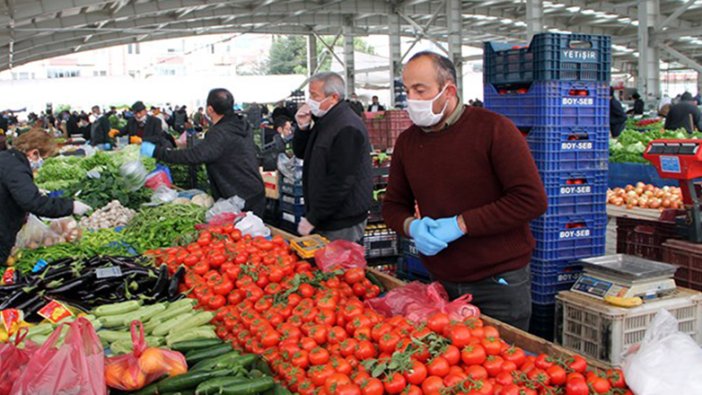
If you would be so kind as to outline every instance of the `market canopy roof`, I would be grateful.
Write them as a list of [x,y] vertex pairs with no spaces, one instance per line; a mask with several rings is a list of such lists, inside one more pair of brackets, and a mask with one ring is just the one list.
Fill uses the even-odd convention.
[[[33,61],[83,51],[136,42],[206,34],[243,33],[335,35],[345,26],[356,35],[389,34],[390,15],[399,15],[401,35],[445,42],[447,35],[446,0],[413,0],[401,1],[379,0],[141,0],[5,0],[0,3],[0,25],[6,26],[0,34],[0,71]],[[603,1],[581,0],[542,1],[545,30],[612,35],[614,42],[615,66],[621,70],[637,64],[638,3],[646,1],[660,1],[660,30],[654,39],[672,50],[660,52],[663,60],[679,60],[681,55],[698,64],[702,63],[702,0],[617,0]],[[528,0],[461,0],[462,25],[463,44],[477,46],[486,40],[525,42]]]

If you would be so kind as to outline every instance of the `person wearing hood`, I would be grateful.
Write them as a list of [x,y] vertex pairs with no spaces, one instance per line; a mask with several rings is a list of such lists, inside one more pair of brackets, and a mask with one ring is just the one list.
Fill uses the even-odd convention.
[[45,132],[40,130],[32,130],[14,139],[12,149],[0,152],[0,212],[0,266],[4,265],[16,241],[16,237],[23,225],[29,213],[42,217],[57,218],[73,215],[83,215],[92,209],[89,206],[81,202],[65,198],[51,198],[41,194],[33,180],[33,171],[40,168],[44,159],[49,157],[56,152],[56,144],[53,138]]
[[681,128],[685,128],[688,133],[692,133],[695,129],[702,130],[702,117],[700,111],[695,102],[693,97],[690,92],[685,92],[681,97],[679,102],[672,105],[666,117],[665,126],[664,126],[666,130],[675,130]]
[[141,148],[141,154],[168,163],[195,165],[205,164],[214,200],[225,199],[237,196],[245,200],[245,211],[251,211],[262,219],[265,209],[265,191],[263,181],[259,171],[255,145],[250,127],[244,119],[233,112],[234,100],[232,94],[226,89],[217,88],[210,91],[207,100],[206,112],[213,122],[203,141],[191,148],[185,149],[175,149],[155,144],[149,141],[143,141]]
[[314,231],[333,241],[341,239],[353,242],[361,243],[364,235],[370,206],[373,185],[372,180],[372,166],[370,156],[371,149],[366,128],[363,121],[345,100],[346,90],[343,78],[334,72],[324,72],[312,76],[309,83],[309,97],[306,103],[299,108],[296,117],[298,127],[293,136],[293,150],[296,157],[304,159],[303,172],[303,190],[306,214],[298,223],[298,232],[302,235],[308,235]]
[[473,303],[487,315],[522,329],[528,328],[531,311],[530,260],[536,243],[528,224],[546,211],[547,199],[544,187],[526,141],[515,125],[507,118],[482,108],[463,105],[457,91],[455,67],[449,58],[426,50],[414,55],[404,67],[403,82],[407,95],[409,116],[414,125],[400,134],[394,148],[387,191],[383,200],[382,215],[388,226],[404,237],[413,238],[421,259],[433,278],[442,283],[452,300],[468,293],[473,295]]
[[171,148],[175,147],[175,142],[172,136],[163,131],[161,120],[149,114],[146,107],[142,101],[137,101],[132,105],[131,109],[133,113],[133,117],[128,120],[127,124],[120,134],[121,135],[137,136],[141,138],[143,142],[149,142],[156,145]]

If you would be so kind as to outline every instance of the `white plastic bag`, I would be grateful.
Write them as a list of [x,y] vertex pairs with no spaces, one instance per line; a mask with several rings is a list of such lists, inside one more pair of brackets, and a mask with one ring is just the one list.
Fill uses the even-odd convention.
[[157,204],[161,204],[168,203],[174,200],[178,197],[178,192],[175,190],[168,187],[164,185],[160,185],[153,194],[151,199],[151,203]]
[[303,166],[303,160],[295,157],[290,158],[284,153],[278,154],[277,163],[277,167],[281,174],[286,178],[292,179],[299,182],[302,178]]
[[42,246],[50,246],[55,244],[61,242],[60,238],[61,236],[52,230],[37,217],[31,213],[28,217],[27,221],[17,235],[16,242],[16,248],[22,248],[35,249]]
[[141,160],[137,160],[124,163],[120,168],[120,174],[123,178],[126,187],[131,191],[135,191],[143,187],[146,180],[147,175],[147,171]]
[[623,368],[627,384],[636,395],[689,394],[702,394],[702,381],[694,379],[702,370],[702,350],[691,337],[678,330],[678,322],[668,311],[661,309],[657,314],[647,330],[644,339],[638,347],[634,346],[625,356]]
[[209,223],[212,218],[218,215],[226,213],[238,214],[242,211],[245,206],[245,200],[237,196],[234,196],[228,199],[221,199],[216,202],[206,213],[206,222]]
[[261,236],[266,237],[270,236],[270,230],[263,222],[263,220],[251,212],[247,212],[245,217],[236,223],[235,227],[241,231],[243,235],[251,235],[252,237]]

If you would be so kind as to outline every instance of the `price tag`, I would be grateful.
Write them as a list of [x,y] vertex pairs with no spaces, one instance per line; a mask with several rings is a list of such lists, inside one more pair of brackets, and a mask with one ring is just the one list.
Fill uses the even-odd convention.
[[53,300],[37,312],[38,314],[52,323],[57,323],[65,318],[73,316],[73,314],[65,305],[55,300]]
[[7,333],[11,336],[18,328],[23,318],[23,312],[17,309],[6,309],[1,311],[2,322],[5,329]]
[[118,277],[122,277],[122,272],[120,267],[118,266],[114,266],[110,267],[102,268],[96,270],[96,277],[99,279]]
[[5,285],[13,285],[14,283],[14,277],[15,269],[11,267],[7,268],[2,277],[2,284]]

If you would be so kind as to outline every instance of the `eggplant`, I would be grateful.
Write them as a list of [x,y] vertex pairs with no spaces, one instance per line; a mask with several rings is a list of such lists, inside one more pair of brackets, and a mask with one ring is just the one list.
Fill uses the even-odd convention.
[[21,304],[28,299],[32,297],[32,295],[23,289],[19,289],[12,294],[7,298],[0,304],[0,311],[8,308],[12,308],[17,306]]
[[46,292],[52,294],[62,294],[69,291],[75,291],[79,286],[83,285],[87,285],[92,283],[91,278],[95,276],[94,270],[92,270],[71,281],[66,283],[59,287]]
[[157,280],[151,292],[154,297],[159,298],[167,295],[169,283],[168,269],[166,265],[162,265],[159,269],[159,275]]
[[172,277],[168,289],[168,296],[170,300],[176,296],[179,292],[179,286],[184,277],[185,273],[185,267],[181,265],[176,271]]

